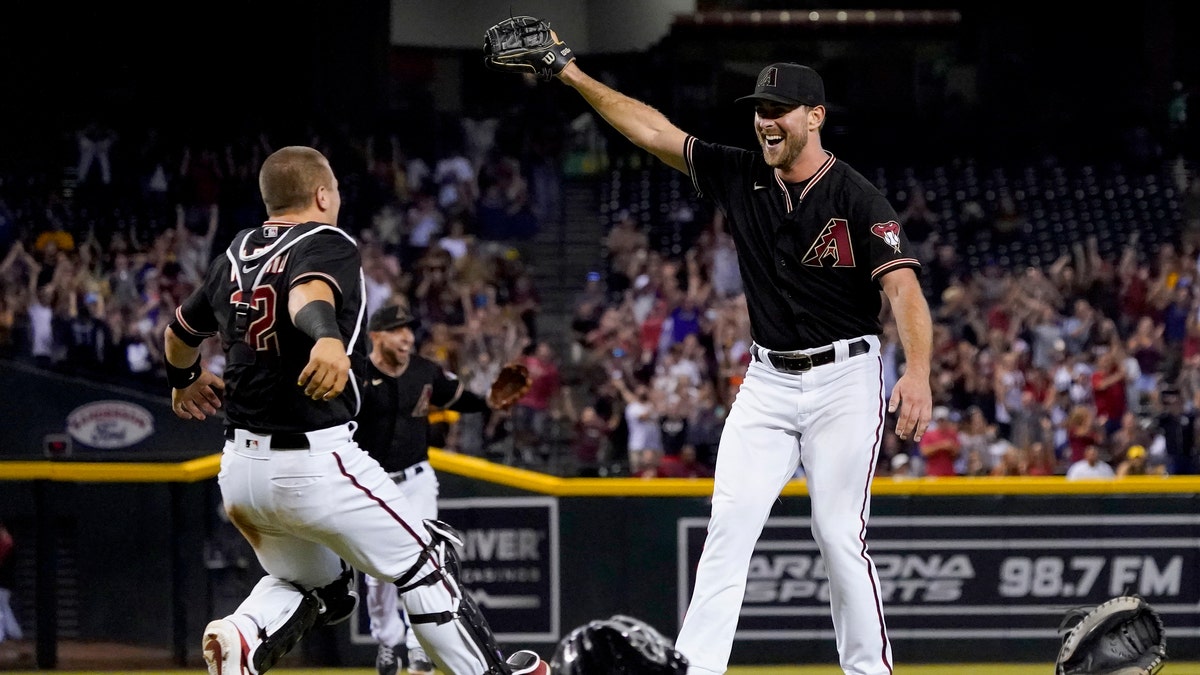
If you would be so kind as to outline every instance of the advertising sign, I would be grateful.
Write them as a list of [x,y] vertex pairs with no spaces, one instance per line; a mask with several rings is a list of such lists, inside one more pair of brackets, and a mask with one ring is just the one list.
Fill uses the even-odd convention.
[[136,404],[119,400],[105,400],[86,404],[74,409],[68,416],[66,428],[69,435],[80,444],[100,449],[116,449],[129,447],[149,437],[154,431],[154,417],[148,410]]
[[[889,634],[897,639],[1052,638],[1066,609],[1094,605],[1126,592],[1141,595],[1164,614],[1168,636],[1200,637],[1196,620],[1200,607],[1200,514],[1078,515],[873,517],[868,529],[869,552],[877,567]],[[832,640],[827,573],[810,531],[810,518],[771,518],[752,556],[737,638],[761,640]],[[679,617],[686,611],[707,526],[706,518],[685,518],[678,523]]]
[[[559,525],[557,500],[550,497],[442,499],[439,503],[439,518],[459,531],[465,539],[465,546],[458,552],[461,565],[460,583],[471,593],[500,642],[523,641],[557,641],[560,629],[559,562]],[[352,642],[371,643],[364,601],[360,603],[352,630]],[[360,592],[365,592],[365,583],[359,583]]]

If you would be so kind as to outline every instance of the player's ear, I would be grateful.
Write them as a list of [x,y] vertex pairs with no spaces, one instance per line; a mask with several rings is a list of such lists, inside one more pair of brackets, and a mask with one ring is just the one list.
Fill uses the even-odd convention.
[[331,195],[329,190],[326,186],[322,185],[317,187],[315,195],[315,201],[317,206],[322,210],[329,210],[331,203]]
[[809,131],[817,131],[822,128],[825,120],[826,110],[824,105],[818,105],[810,108],[808,116],[809,122]]

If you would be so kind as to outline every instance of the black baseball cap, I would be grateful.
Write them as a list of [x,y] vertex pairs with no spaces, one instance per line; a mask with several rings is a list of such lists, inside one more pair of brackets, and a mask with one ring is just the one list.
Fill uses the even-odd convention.
[[737,99],[736,102],[762,100],[793,106],[804,105],[812,107],[825,104],[825,94],[823,81],[820,75],[810,67],[794,63],[776,63],[763,68],[758,77],[754,93]]
[[368,330],[372,332],[382,332],[404,327],[408,327],[415,330],[419,323],[418,319],[411,315],[406,307],[402,305],[387,305],[374,312],[368,321]]

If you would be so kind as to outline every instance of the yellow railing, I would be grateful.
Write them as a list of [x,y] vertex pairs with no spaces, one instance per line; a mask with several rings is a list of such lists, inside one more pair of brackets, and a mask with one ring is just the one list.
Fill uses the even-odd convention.
[[[1175,493],[1200,493],[1200,476],[1139,476],[1119,479],[1066,481],[1063,477],[977,478],[876,478],[872,488],[873,495],[986,495],[1009,494],[1034,495]],[[436,470],[552,496],[629,496],[706,497],[712,493],[712,479],[564,478],[494,463],[480,458],[430,448],[430,460]],[[220,456],[216,454],[178,463],[144,463],[57,461],[0,461],[0,481],[47,480],[65,482],[196,482],[215,477],[219,469]],[[805,481],[797,480],[787,485],[782,494],[790,496],[806,494]]]

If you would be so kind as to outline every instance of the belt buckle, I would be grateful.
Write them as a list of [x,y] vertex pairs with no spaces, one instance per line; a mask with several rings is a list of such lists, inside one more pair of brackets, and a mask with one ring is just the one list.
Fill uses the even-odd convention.
[[812,357],[808,354],[801,353],[795,354],[777,354],[768,352],[771,363],[781,370],[792,372],[807,372],[813,368]]
[[802,372],[806,372],[812,369],[813,367],[812,359],[810,355],[801,353],[794,356],[793,358],[797,359],[800,364],[795,370]]

